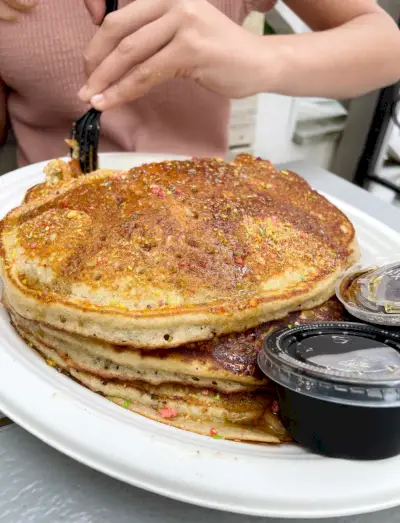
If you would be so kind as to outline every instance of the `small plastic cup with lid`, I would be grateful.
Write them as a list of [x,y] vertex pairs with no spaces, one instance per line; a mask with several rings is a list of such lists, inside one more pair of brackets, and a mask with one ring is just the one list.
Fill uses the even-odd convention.
[[362,296],[370,302],[382,307],[387,313],[400,313],[400,261],[384,266],[369,273],[359,279],[360,285],[360,289]]
[[266,376],[277,384],[277,389],[281,421],[294,440],[312,451],[333,457],[366,460],[384,459],[400,454],[400,334],[364,324],[341,322],[325,322],[282,329],[266,337],[258,357],[259,366]]
[[374,267],[361,268],[360,265],[349,270],[337,284],[336,289],[336,295],[350,314],[363,321],[373,324],[394,327],[400,327],[400,262],[395,262],[380,268]]

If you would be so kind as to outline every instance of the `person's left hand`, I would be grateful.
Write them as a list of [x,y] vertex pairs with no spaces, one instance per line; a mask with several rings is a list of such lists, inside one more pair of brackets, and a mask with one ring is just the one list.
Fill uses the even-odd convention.
[[254,94],[265,89],[265,75],[272,67],[271,59],[265,55],[266,43],[264,37],[253,35],[237,25],[206,0],[136,0],[127,6],[107,16],[90,44],[86,54],[86,68],[90,78],[78,94],[83,101],[90,102],[96,109],[103,110],[125,103],[145,94],[153,87],[173,78],[189,78],[216,93],[231,98],[239,98]]

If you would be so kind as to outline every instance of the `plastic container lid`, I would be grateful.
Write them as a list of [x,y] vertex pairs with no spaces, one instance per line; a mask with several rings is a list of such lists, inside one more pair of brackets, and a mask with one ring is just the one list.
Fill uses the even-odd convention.
[[315,398],[349,405],[379,407],[400,406],[400,335],[375,327],[361,324],[344,322],[324,322],[282,329],[273,333],[264,340],[263,347],[258,356],[258,362],[261,369],[271,380],[293,391]]
[[336,295],[350,314],[363,321],[374,324],[396,327],[400,327],[400,262],[395,262],[380,268],[374,267],[361,268],[361,266],[356,266],[349,270],[337,284],[336,289]]
[[384,308],[385,312],[390,313],[400,313],[400,261],[392,264],[382,267],[367,274],[359,279],[360,288],[361,294],[366,300]]

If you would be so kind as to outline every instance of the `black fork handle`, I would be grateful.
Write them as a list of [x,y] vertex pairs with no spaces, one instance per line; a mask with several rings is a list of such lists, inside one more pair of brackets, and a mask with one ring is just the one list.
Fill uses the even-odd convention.
[[104,18],[109,14],[112,12],[117,10],[118,8],[118,0],[106,0],[106,9],[105,13]]
[[[74,124],[71,131],[71,138],[77,141],[79,146],[79,162],[84,175],[97,169],[99,136],[100,132],[100,120],[101,112],[93,108],[87,112],[78,120]],[[118,9],[118,0],[105,0],[106,6],[105,14],[103,19],[112,12]],[[74,151],[71,148],[71,157]]]

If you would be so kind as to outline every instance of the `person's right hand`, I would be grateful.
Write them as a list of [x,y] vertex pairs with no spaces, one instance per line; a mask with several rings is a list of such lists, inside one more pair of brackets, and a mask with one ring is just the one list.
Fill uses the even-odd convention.
[[18,14],[22,12],[27,11],[35,7],[39,0],[0,0],[0,20],[7,21],[16,21],[18,18]]

